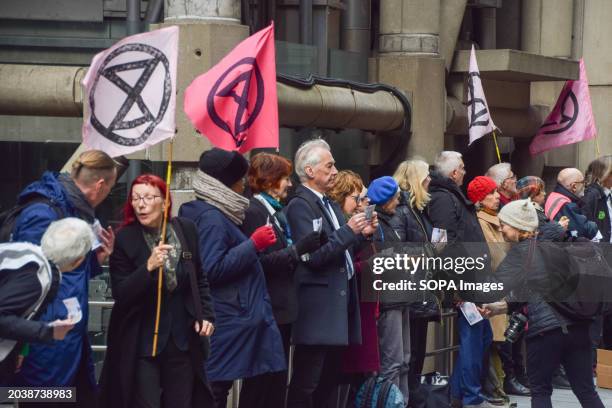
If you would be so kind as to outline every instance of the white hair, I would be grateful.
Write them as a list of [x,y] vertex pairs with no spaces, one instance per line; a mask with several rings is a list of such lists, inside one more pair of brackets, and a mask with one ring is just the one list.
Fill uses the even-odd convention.
[[489,168],[485,174],[485,176],[489,177],[495,181],[498,186],[501,186],[504,180],[508,179],[511,175],[512,171],[511,168],[511,164],[506,162],[502,162],[494,165]]
[[450,174],[460,166],[462,161],[462,157],[461,153],[454,151],[442,151],[437,157],[434,162],[434,165],[437,171],[442,175],[446,177],[450,177]]
[[54,263],[61,269],[69,266],[79,259],[85,256],[91,250],[94,240],[94,234],[91,226],[83,220],[73,217],[69,217],[51,223],[42,238],[41,243],[42,250],[48,260]]
[[318,151],[322,149],[329,151],[332,151],[328,143],[322,139],[317,138],[309,140],[301,144],[296,153],[294,162],[295,170],[301,182],[305,182],[308,178],[305,172],[305,166],[315,166],[321,161],[321,157]]

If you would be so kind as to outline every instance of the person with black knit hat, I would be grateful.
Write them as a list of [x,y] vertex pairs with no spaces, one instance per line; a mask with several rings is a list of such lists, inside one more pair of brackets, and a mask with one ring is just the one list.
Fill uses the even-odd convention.
[[[225,408],[229,391],[235,379],[242,379],[285,370],[286,366],[281,335],[274,319],[270,299],[266,287],[264,272],[258,256],[277,241],[273,226],[267,225],[258,228],[248,237],[240,230],[250,201],[241,195],[244,190],[244,178],[248,169],[248,162],[240,153],[214,148],[201,154],[199,168],[193,180],[196,199],[181,206],[179,215],[192,220],[198,229],[200,254],[203,268],[208,277],[216,315],[216,330],[211,339],[210,355],[206,366],[215,399],[215,407]],[[250,407],[260,397],[252,394],[266,390],[251,390],[249,395],[240,395],[240,407]]]

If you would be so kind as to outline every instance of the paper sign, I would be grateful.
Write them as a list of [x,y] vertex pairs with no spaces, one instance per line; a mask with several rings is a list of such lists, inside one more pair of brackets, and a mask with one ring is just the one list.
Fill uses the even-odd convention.
[[99,220],[95,218],[94,224],[93,222],[92,227],[94,234],[94,241],[92,246],[92,250],[94,250],[94,251],[101,246],[102,246],[102,243],[99,238],[101,234],[102,229],[103,229]]
[[474,303],[468,302],[464,302],[460,307],[461,310],[464,316],[470,325],[471,326],[483,320],[482,316],[479,312]]
[[81,307],[76,297],[71,297],[63,300],[63,302],[68,312],[68,317],[72,322],[74,324],[79,323],[82,318],[82,312]]
[[431,242],[435,244],[438,243],[446,243],[448,240],[447,235],[447,231],[444,229],[437,228],[433,228],[432,233],[432,237]]

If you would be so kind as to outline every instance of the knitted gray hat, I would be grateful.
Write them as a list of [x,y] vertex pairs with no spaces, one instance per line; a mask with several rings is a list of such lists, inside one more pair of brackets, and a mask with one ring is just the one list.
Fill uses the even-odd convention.
[[513,201],[503,206],[498,215],[499,220],[503,223],[511,226],[519,230],[531,232],[535,231],[538,228],[539,224],[537,213],[531,199],[522,199]]

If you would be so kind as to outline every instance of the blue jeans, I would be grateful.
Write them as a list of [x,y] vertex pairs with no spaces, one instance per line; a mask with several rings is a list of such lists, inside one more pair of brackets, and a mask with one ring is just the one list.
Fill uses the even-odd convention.
[[451,394],[453,398],[462,400],[463,405],[476,405],[484,401],[479,395],[481,392],[481,375],[483,364],[484,354],[491,344],[492,340],[492,332],[489,320],[484,320],[472,326],[471,327],[461,312],[459,311],[457,320],[459,333],[459,352],[451,378]]

